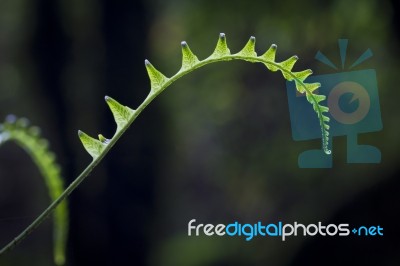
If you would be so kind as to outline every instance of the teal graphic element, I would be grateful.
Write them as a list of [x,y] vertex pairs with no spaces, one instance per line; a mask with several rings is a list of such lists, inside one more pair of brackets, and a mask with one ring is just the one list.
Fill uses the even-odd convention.
[[[382,130],[382,123],[379,100],[376,73],[374,69],[352,71],[350,70],[372,56],[372,51],[368,49],[349,67],[350,71],[331,74],[310,76],[306,81],[311,83],[316,82],[321,82],[318,94],[322,94],[327,96],[327,105],[330,109],[327,115],[330,119],[330,137],[329,141],[330,145],[329,149],[333,150],[333,136],[347,136],[347,163],[380,163],[381,159],[381,153],[379,149],[370,145],[364,145],[358,144],[358,134],[378,131]],[[296,92],[294,81],[286,83],[292,132],[292,136],[295,141],[300,141],[316,139],[320,138],[320,126],[317,119],[313,119],[314,112],[312,108],[308,103],[304,94]],[[303,151],[298,158],[298,164],[300,168],[332,168],[332,154],[328,155],[321,149]],[[346,57],[346,52],[348,43],[348,39],[338,39],[342,71],[345,67]],[[337,70],[338,68],[324,55],[319,50],[315,57],[319,61]]]

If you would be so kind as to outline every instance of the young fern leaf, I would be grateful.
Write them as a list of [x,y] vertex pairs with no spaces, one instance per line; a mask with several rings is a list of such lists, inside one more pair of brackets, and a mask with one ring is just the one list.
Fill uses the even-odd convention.
[[91,155],[94,160],[98,158],[101,154],[105,148],[105,146],[108,144],[101,141],[101,136],[103,135],[99,135],[99,137],[100,140],[95,139],[91,137],[82,131],[78,131],[78,135],[83,145],[87,152]]
[[145,65],[150,79],[151,87],[151,92],[156,92],[160,89],[161,89],[164,84],[168,81],[168,78],[166,77],[160,72],[156,69],[154,67],[146,58],[145,63]]
[[182,66],[179,72],[187,70],[191,68],[195,65],[199,63],[199,61],[196,55],[194,55],[185,41],[183,41],[182,43],[181,41],[182,51]]
[[274,43],[262,56],[257,56],[255,49],[255,38],[251,37],[249,41],[241,51],[236,54],[231,54],[227,44],[225,34],[221,33],[214,51],[209,57],[203,60],[199,60],[189,48],[186,42],[182,42],[182,66],[176,74],[169,78],[165,76],[160,72],[147,60],[145,60],[145,66],[149,75],[151,88],[149,94],[143,102],[134,110],[120,104],[116,101],[106,96],[106,101],[112,112],[117,125],[117,129],[114,135],[111,139],[107,139],[100,135],[98,140],[91,137],[81,131],[78,133],[84,147],[93,158],[93,160],[84,170],[48,208],[25,230],[5,247],[0,251],[0,255],[13,247],[36,228],[55,209],[90,173],[94,169],[123,134],[146,107],[151,102],[163,91],[175,81],[194,70],[211,63],[233,60],[240,60],[264,64],[269,70],[274,72],[280,70],[284,78],[290,81],[295,81],[296,89],[301,93],[305,93],[307,101],[311,103],[320,123],[322,135],[322,148],[326,154],[330,154],[328,147],[329,126],[328,125],[329,119],[325,114],[329,109],[320,103],[327,97],[316,94],[317,88],[321,85],[318,83],[305,83],[305,79],[312,74],[312,70],[306,70],[298,72],[292,72],[293,67],[298,58],[294,56],[280,63],[275,61],[277,47]]
[[231,53],[227,45],[225,33],[220,33],[218,41],[216,47],[214,51],[206,60],[217,59],[227,56],[231,55]]
[[105,100],[109,107],[113,115],[115,121],[117,125],[117,131],[121,130],[129,121],[133,115],[135,111],[128,107],[120,104],[109,96],[105,96]]
[[276,44],[272,44],[268,50],[261,56],[260,57],[264,62],[264,63],[269,70],[275,72],[276,70],[277,72],[279,68],[277,67],[275,63],[271,63],[274,62],[276,62],[275,61],[277,46]]
[[[141,105],[135,111],[120,104],[107,96],[106,100],[112,110],[117,126],[117,132],[110,141],[113,145],[120,136],[119,131],[125,131],[147,105],[159,94],[175,81],[186,74],[205,65],[216,62],[234,60],[242,60],[257,63],[262,63],[270,70],[274,72],[280,70],[285,80],[296,82],[296,89],[301,93],[305,93],[307,101],[311,103],[320,123],[322,136],[322,147],[326,154],[330,154],[328,147],[328,141],[329,119],[325,114],[329,109],[319,103],[324,100],[325,96],[316,94],[316,89],[321,85],[318,83],[304,83],[305,79],[313,73],[309,69],[298,72],[291,71],[299,57],[293,56],[284,61],[280,62],[275,61],[277,47],[274,43],[262,56],[257,56],[255,49],[255,37],[251,37],[242,50],[232,55],[228,47],[225,34],[221,33],[214,51],[209,57],[203,60],[199,60],[195,54],[190,49],[188,45],[184,40],[181,44],[182,48],[182,65],[180,69],[176,74],[169,78],[156,69],[148,60],[145,60],[145,64],[149,77],[151,86],[149,95]],[[107,144],[88,136],[80,131],[79,135],[85,148],[94,159],[100,156],[104,151]]]
[[[61,177],[60,168],[55,161],[55,155],[48,148],[48,141],[40,137],[40,130],[36,127],[29,127],[28,121],[22,118],[18,119],[14,116],[9,115],[3,124],[0,124],[0,145],[11,141],[16,143],[28,153],[38,168],[48,188],[49,194],[52,201],[56,200],[62,193],[64,189],[63,179]],[[57,207],[54,213],[54,227],[53,231],[54,251],[54,260],[57,265],[63,265],[65,262],[65,255],[68,226],[68,215],[67,202],[65,201]]]
[[[281,71],[285,79],[289,81],[293,81],[295,77],[291,71],[294,65],[297,61],[299,59],[297,56],[293,56],[288,59],[284,61],[279,63],[279,64],[282,68]],[[287,71],[284,71],[285,70]]]
[[255,37],[252,36],[242,50],[235,55],[246,57],[250,59],[248,61],[253,62],[253,60],[251,60],[251,58],[257,57],[257,55],[255,51]]
[[304,82],[305,79],[309,76],[313,74],[313,71],[310,69],[306,69],[308,70],[304,70],[299,72],[292,72],[295,77],[295,80],[300,80],[298,81]]

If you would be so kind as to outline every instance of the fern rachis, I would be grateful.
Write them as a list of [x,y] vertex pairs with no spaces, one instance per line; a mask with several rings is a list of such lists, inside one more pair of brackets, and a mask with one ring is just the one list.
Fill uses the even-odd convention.
[[276,62],[275,58],[277,46],[273,44],[263,55],[257,56],[255,49],[255,38],[251,37],[250,39],[241,51],[232,55],[227,45],[225,34],[220,33],[217,45],[213,53],[207,58],[203,60],[199,60],[196,55],[192,52],[186,42],[181,42],[182,50],[182,65],[180,69],[176,74],[169,78],[165,76],[160,72],[146,59],[145,64],[150,80],[150,92],[141,105],[136,109],[132,109],[119,103],[110,97],[106,96],[105,99],[114,117],[117,127],[115,134],[111,139],[106,139],[103,135],[99,135],[98,139],[93,138],[81,131],[78,131],[79,138],[87,151],[93,158],[92,162],[88,166],[66,189],[27,229],[0,251],[1,254],[13,247],[32,231],[84,180],[103,158],[150,102],[175,81],[194,70],[209,64],[223,61],[238,60],[247,61],[253,63],[262,63],[270,70],[274,72],[280,70],[285,79],[295,82],[297,91],[306,94],[307,101],[311,103],[317,115],[321,127],[322,139],[322,148],[327,155],[331,152],[328,149],[328,125],[329,119],[324,113],[328,112],[328,108],[319,103],[325,99],[326,96],[315,94],[315,90],[321,85],[318,83],[304,83],[305,79],[312,74],[312,70],[306,70],[298,72],[293,72],[292,69],[299,57],[293,56],[282,62]]

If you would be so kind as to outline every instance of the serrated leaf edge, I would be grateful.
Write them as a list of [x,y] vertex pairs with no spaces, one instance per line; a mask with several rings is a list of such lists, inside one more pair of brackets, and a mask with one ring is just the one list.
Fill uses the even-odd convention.
[[[120,104],[115,100],[106,95],[106,100],[112,112],[117,125],[117,130],[115,136],[110,140],[111,144],[119,138],[118,132],[123,131],[127,128],[147,105],[159,94],[176,80],[190,72],[205,65],[216,62],[232,60],[242,60],[257,63],[262,63],[270,70],[274,72],[280,70],[283,76],[286,80],[295,82],[297,91],[301,93],[306,93],[306,97],[312,106],[317,115],[321,127],[322,143],[322,147],[326,154],[331,154],[328,148],[329,132],[329,119],[324,113],[329,112],[328,108],[320,103],[325,97],[315,93],[320,84],[316,83],[306,83],[305,81],[312,73],[310,69],[294,72],[292,70],[298,59],[297,55],[280,62],[276,62],[276,57],[277,45],[273,44],[270,47],[264,54],[257,56],[255,49],[255,44],[256,38],[252,36],[242,49],[237,54],[231,54],[230,50],[228,47],[225,34],[221,33],[218,39],[217,44],[212,54],[204,60],[199,60],[197,56],[193,53],[185,41],[181,42],[182,52],[182,64],[180,70],[174,75],[169,78],[159,71],[146,59],[145,64],[150,81],[150,93],[143,103],[135,110]],[[104,145],[107,145],[98,140],[92,138],[90,147],[92,151],[88,151],[94,158],[98,157],[100,153],[104,151]],[[93,152],[93,146],[96,147],[98,152]]]

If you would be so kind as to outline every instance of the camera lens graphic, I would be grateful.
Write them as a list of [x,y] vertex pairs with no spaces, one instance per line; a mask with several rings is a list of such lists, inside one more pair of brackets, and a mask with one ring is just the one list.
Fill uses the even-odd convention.
[[[330,113],[334,119],[340,123],[349,125],[357,123],[363,119],[368,113],[370,109],[370,98],[368,93],[365,88],[358,83],[349,81],[338,83],[329,93],[328,100],[328,106],[330,109]],[[339,102],[342,96],[349,93],[353,95],[348,104],[352,104],[354,101],[358,100],[358,108],[352,112],[346,112],[341,109]]]

